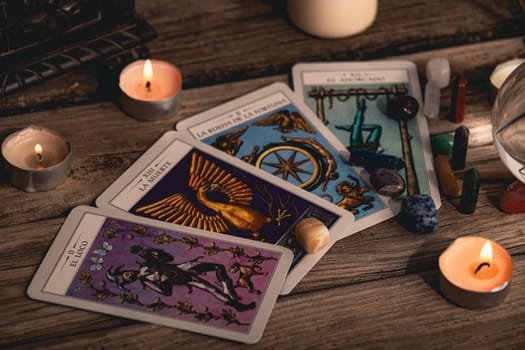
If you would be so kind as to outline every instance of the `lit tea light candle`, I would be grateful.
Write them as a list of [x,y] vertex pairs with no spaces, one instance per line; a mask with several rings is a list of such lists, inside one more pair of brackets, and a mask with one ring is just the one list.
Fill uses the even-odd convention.
[[148,59],[135,61],[125,67],[120,74],[119,80],[120,96],[120,100],[122,107],[126,113],[140,120],[149,120],[166,119],[172,116],[181,97],[182,87],[182,77],[178,68],[168,62]]
[[27,192],[46,191],[54,188],[64,182],[69,174],[71,167],[71,146],[62,136],[51,130],[43,127],[35,126],[30,126],[8,136],[2,143],[2,153],[5,171],[13,185]]
[[511,280],[512,268],[512,259],[506,250],[495,242],[481,237],[468,236],[456,239],[439,257],[440,282],[440,289],[449,300],[462,307],[473,309],[492,307],[501,303],[508,292]]

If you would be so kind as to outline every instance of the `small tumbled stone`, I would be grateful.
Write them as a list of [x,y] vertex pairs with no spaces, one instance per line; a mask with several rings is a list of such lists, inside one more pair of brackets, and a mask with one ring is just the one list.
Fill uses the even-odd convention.
[[407,121],[413,119],[417,115],[419,108],[419,104],[417,100],[413,97],[408,95],[403,95],[399,96],[396,96],[387,100],[386,113],[389,118],[399,121]]
[[470,214],[474,212],[476,208],[477,204],[478,197],[480,184],[480,173],[476,168],[472,168],[467,171],[464,176],[460,202],[459,209],[460,212],[466,214]]
[[296,238],[299,244],[307,253],[311,254],[316,253],[320,251],[328,245],[330,238],[329,230],[323,222],[317,219],[312,217],[308,217],[299,221],[295,227],[295,232]]
[[504,212],[512,214],[525,212],[525,184],[517,180],[516,180],[507,187],[500,197],[500,207]]
[[433,232],[436,228],[438,223],[437,210],[431,196],[423,194],[410,196],[403,198],[399,220],[408,230],[418,233],[428,233]]
[[375,190],[380,194],[386,196],[392,197],[396,197],[402,194],[405,190],[406,184],[402,176],[396,171],[392,169],[381,168],[377,168],[370,171],[370,181]]
[[434,157],[440,154],[444,155],[451,156],[453,148],[454,138],[451,134],[440,134],[439,135],[435,135],[431,137],[431,146]]

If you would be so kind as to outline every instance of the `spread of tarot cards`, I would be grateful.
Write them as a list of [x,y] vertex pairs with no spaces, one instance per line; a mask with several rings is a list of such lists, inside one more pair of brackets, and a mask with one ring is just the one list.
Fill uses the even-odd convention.
[[275,83],[192,117],[181,121],[176,126],[177,130],[188,135],[193,139],[212,146],[254,168],[258,168],[292,184],[296,187],[309,192],[323,199],[328,203],[342,208],[355,216],[356,222],[345,232],[347,236],[390,218],[399,212],[400,205],[398,200],[377,194],[366,181],[367,172],[348,163],[348,150],[313,113],[285,84]]
[[136,216],[116,211],[110,214],[105,210],[83,206],[74,209],[66,220],[36,273],[28,289],[28,295],[32,298],[84,309],[158,324],[253,344],[260,339],[289,269],[292,259],[292,252],[283,247],[227,235],[223,235]]
[[344,146],[351,152],[367,154],[376,153],[380,156],[392,156],[403,159],[405,164],[404,169],[399,170],[404,176],[406,184],[405,194],[409,195],[425,194],[431,196],[437,209],[441,204],[439,191],[433,165],[427,121],[421,110],[410,120],[396,120],[388,116],[387,111],[388,101],[400,96],[412,96],[422,107],[422,101],[416,65],[409,61],[368,61],[370,62],[310,63],[303,63],[295,65],[292,70],[294,89],[299,98],[315,113],[317,117]]
[[[249,240],[256,240],[286,247],[293,252],[294,258],[281,293],[288,294],[338,239],[342,238],[354,226],[354,217],[345,210],[320,200],[315,196],[277,178],[272,177],[240,160],[230,157],[210,146],[197,142],[174,131],[168,131],[153,145],[120,177],[99,196],[96,201],[98,207],[110,210],[118,209],[140,216],[213,232],[218,235],[226,234]],[[323,223],[329,231],[329,238],[325,247],[314,253],[307,253],[296,240],[295,226],[308,218],[313,218]]]

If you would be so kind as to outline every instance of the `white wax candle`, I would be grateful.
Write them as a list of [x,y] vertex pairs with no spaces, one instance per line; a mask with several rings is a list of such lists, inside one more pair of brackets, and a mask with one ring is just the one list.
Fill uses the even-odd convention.
[[5,161],[4,166],[7,175],[13,185],[28,192],[45,191],[52,189],[64,182],[69,174],[71,167],[71,146],[62,136],[44,127],[30,126],[10,135],[2,142],[2,154]]
[[146,60],[137,60],[124,68],[120,74],[119,85],[120,89],[131,98],[143,101],[161,101],[173,97],[181,90],[182,82],[180,71],[173,65],[165,61],[153,60],[149,60],[151,63],[151,75],[149,78],[145,72]]
[[165,119],[171,116],[175,110],[180,100],[182,91],[182,75],[177,67],[165,61],[153,60],[139,60],[131,63],[122,70],[119,82],[121,106],[126,113],[140,120],[152,120]]
[[465,308],[476,309],[492,307],[500,304],[505,298],[508,292],[511,281],[512,267],[512,261],[510,256],[504,248],[494,242],[481,237],[468,236],[457,239],[439,256],[440,288],[444,296],[454,303]]
[[287,0],[287,8],[290,19],[300,28],[306,32],[320,37],[329,38],[340,38],[360,33],[371,25],[376,17],[378,2],[377,0]]
[[[11,164],[21,169],[34,171],[46,169],[59,163],[67,157],[69,149],[66,141],[60,136],[48,129],[39,127],[29,127],[12,135],[3,143],[2,152],[5,160]],[[35,147],[40,144],[41,152],[36,152]]]

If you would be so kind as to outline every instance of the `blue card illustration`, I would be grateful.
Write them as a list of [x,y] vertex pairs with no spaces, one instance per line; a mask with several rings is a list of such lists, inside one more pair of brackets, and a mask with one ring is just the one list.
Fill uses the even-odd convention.
[[275,84],[240,98],[220,107],[177,123],[178,130],[187,132],[193,137],[249,164],[261,169],[302,189],[312,193],[331,203],[352,213],[358,222],[373,217],[369,223],[376,223],[392,216],[392,211],[386,201],[371,189],[361,176],[359,172],[344,159],[345,149],[334,145],[335,141],[328,131],[303,104],[296,101],[290,89],[282,84]]
[[432,196],[438,208],[440,204],[440,199],[432,163],[429,141],[429,134],[425,116],[419,111],[406,120],[397,120],[387,114],[388,104],[404,96],[414,97],[420,111],[422,107],[416,68],[412,62],[373,62],[310,64],[298,64],[293,69],[294,87],[301,98],[320,120],[350,152],[368,154],[374,153],[382,157],[392,156],[404,161],[403,167],[396,170],[404,178],[406,185],[405,195],[428,194]]

